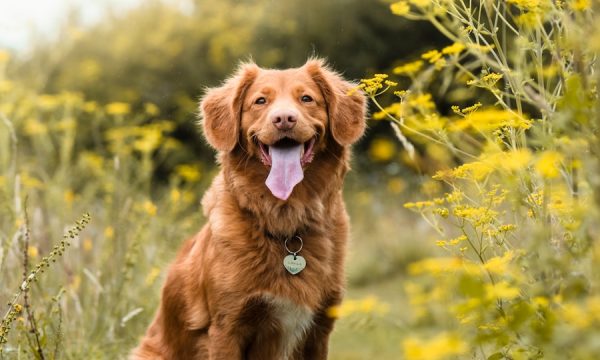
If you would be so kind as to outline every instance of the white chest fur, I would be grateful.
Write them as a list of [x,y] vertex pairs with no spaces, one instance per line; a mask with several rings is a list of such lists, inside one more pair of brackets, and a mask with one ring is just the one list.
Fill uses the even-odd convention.
[[284,298],[272,296],[266,296],[267,301],[272,305],[274,318],[278,321],[281,331],[281,349],[282,359],[286,360],[292,356],[295,349],[298,344],[305,335],[312,324],[313,320],[313,313],[308,307],[299,305]]

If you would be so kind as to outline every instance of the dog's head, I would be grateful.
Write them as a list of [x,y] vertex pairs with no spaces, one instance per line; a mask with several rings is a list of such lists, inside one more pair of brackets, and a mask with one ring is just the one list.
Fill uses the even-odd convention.
[[348,93],[355,86],[343,80],[339,75],[327,68],[322,60],[312,59],[300,68],[281,70],[262,69],[252,63],[241,65],[237,72],[220,87],[209,89],[201,102],[202,122],[205,136],[209,144],[220,152],[228,153],[241,146],[249,156],[258,160],[270,170],[265,183],[275,197],[284,200],[289,197],[295,185],[302,181],[305,169],[326,149],[328,141],[334,141],[341,146],[349,146],[364,134],[366,105],[364,95],[360,92]]

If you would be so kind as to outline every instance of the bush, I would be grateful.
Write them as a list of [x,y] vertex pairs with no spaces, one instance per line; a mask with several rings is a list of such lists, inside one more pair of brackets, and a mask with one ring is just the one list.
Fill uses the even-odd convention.
[[[406,208],[420,214],[439,235],[437,243],[449,256],[428,258],[415,262],[407,268],[411,277],[405,287],[414,312],[408,321],[420,333],[407,335],[402,344],[406,359],[439,359],[459,356],[485,359],[588,359],[600,357],[600,296],[597,269],[600,264],[600,233],[597,224],[600,208],[600,160],[598,79],[597,52],[600,47],[600,21],[589,1],[422,1],[409,0],[391,3],[391,12],[409,19],[429,21],[452,42],[446,47],[425,52],[420,58],[397,67],[392,72],[401,78],[395,82],[383,73],[362,81],[359,87],[370,96],[380,111],[372,117],[389,120],[409,156],[405,161],[418,165],[424,160],[434,164],[437,195],[404,204]],[[409,86],[404,90],[396,90],[398,81]],[[388,100],[392,91],[396,101]]]

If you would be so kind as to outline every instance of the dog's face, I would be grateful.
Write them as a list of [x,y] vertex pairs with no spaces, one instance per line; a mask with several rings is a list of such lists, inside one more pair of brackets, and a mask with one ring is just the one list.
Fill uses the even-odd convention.
[[348,146],[357,140],[364,132],[365,100],[361,93],[347,94],[353,85],[344,81],[340,76],[326,68],[321,60],[310,60],[300,68],[281,70],[265,70],[251,63],[241,66],[237,73],[220,87],[209,90],[201,103],[204,133],[209,143],[219,151],[228,153],[240,145],[249,156],[258,160],[270,170],[265,184],[278,199],[287,200],[294,187],[303,179],[304,171],[327,146],[328,138],[343,146]]

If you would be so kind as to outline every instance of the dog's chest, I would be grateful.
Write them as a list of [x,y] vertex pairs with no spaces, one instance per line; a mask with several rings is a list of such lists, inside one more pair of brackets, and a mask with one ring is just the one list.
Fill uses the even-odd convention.
[[287,299],[268,295],[265,297],[270,306],[272,316],[279,326],[281,337],[281,341],[280,339],[282,359],[287,359],[291,357],[296,347],[306,334],[313,322],[313,312],[306,306],[299,305]]

